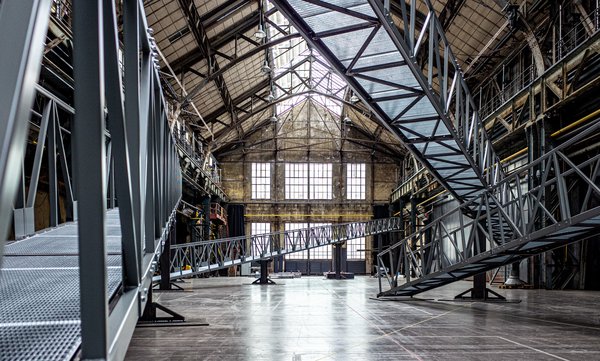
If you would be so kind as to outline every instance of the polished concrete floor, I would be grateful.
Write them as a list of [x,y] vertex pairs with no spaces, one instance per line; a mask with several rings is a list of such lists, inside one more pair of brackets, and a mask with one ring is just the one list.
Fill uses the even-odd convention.
[[438,299],[447,299],[469,287],[469,283],[463,281],[419,295],[420,300],[403,301],[371,299],[377,293],[377,279],[365,277],[342,281],[326,280],[320,277],[305,277],[298,279],[278,279],[278,284],[268,286],[250,285],[250,278],[219,278],[186,280],[185,291],[156,293],[155,297],[161,303],[187,316],[189,324],[206,320],[211,326],[165,327],[137,328],[125,359],[142,361],[173,360],[284,360],[297,361],[320,360],[600,360],[600,292],[527,290],[501,290],[509,299],[521,299],[521,303],[445,302]]

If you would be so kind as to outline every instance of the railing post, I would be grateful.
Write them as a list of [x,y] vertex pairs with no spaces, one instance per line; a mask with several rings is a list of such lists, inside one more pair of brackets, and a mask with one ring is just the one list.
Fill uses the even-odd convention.
[[405,273],[405,280],[407,283],[410,282],[411,277],[410,260],[408,256],[409,248],[408,242],[405,242],[403,246],[404,259]]
[[104,72],[102,32],[102,1],[75,1],[73,5],[74,14],[73,21],[74,45],[75,116],[73,138],[74,145],[73,150],[75,170],[74,175],[78,201],[79,257],[82,354],[81,359],[107,359],[109,343],[108,338],[108,309],[105,232],[105,197],[106,193],[105,176],[105,156],[104,81]]
[[12,213],[12,207],[8,206],[13,203],[19,184],[19,177],[14,175],[21,174],[22,162],[26,146],[25,141],[29,124],[28,119],[30,110],[34,100],[35,86],[40,70],[45,38],[47,31],[51,0],[23,0],[19,1],[3,1],[0,7],[0,44],[4,45],[11,44],[10,51],[0,51],[0,82],[1,86],[0,107],[0,182],[0,213],[0,263],[3,253],[3,249]]
[[[133,217],[136,221],[134,226],[140,250],[144,248],[144,225],[145,220],[142,214],[145,185],[142,181],[140,165],[141,161],[140,146],[140,114],[140,40],[139,1],[135,0],[123,2],[123,24],[124,57],[125,108],[125,118],[127,130],[127,137],[130,165],[132,191]],[[142,257],[139,257],[138,264],[141,270]]]

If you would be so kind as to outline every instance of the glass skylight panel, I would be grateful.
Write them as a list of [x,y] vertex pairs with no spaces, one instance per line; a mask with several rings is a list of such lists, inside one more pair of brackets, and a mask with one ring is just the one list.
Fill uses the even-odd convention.
[[[270,48],[271,54],[273,73],[275,80],[273,86],[273,94],[275,98],[280,100],[276,105],[276,113],[280,115],[310,97],[326,107],[336,114],[341,116],[342,108],[341,98],[344,96],[346,85],[342,78],[333,73],[325,60],[317,53],[309,49],[307,44],[302,37],[287,40]],[[297,32],[278,11],[268,18],[289,34]],[[271,25],[268,29],[270,41],[275,40],[285,36]],[[336,97],[341,100],[335,100],[330,97]]]

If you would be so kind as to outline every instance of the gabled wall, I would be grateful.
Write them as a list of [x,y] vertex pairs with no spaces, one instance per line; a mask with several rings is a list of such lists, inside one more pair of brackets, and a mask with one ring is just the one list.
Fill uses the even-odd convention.
[[[396,159],[376,151],[369,147],[369,140],[353,127],[341,123],[338,116],[327,111],[323,106],[307,100],[279,117],[278,122],[244,140],[244,146],[219,158],[222,169],[222,185],[233,203],[242,203],[246,205],[246,232],[250,235],[250,222],[270,222],[272,231],[282,230],[286,222],[342,223],[352,221],[372,219],[374,204],[387,204],[392,190],[396,184],[396,175],[402,160],[399,155]],[[333,185],[331,200],[285,200],[284,164],[290,162],[332,163]],[[253,162],[271,162],[271,200],[252,200],[251,195],[251,166]],[[366,200],[346,200],[346,167],[347,163],[366,163]],[[371,270],[371,240],[366,239],[366,264],[362,266],[364,273]],[[358,145],[356,140],[364,141],[364,145]]]

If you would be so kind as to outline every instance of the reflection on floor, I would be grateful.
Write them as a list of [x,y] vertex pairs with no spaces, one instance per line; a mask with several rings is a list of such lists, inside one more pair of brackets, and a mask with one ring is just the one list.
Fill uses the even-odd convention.
[[326,280],[321,277],[304,277],[299,279],[279,280],[277,285],[266,286],[250,285],[251,278],[216,278],[186,280],[185,291],[155,293],[157,300],[187,317],[189,322],[205,319],[211,324],[207,327],[137,328],[125,359],[130,360],[284,360],[297,361],[322,360],[600,360],[600,292],[528,290],[499,290],[510,299],[522,299],[521,303],[488,304],[467,302],[443,302],[436,299],[447,299],[469,287],[469,282],[460,282],[420,295],[421,300],[404,301],[370,299],[377,293],[377,279],[365,277],[342,281]]

